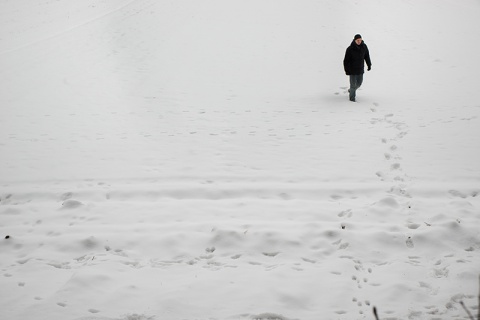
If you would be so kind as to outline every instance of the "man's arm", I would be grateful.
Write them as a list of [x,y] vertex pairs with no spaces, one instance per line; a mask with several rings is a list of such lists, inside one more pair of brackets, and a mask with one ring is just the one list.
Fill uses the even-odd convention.
[[347,48],[343,62],[344,66],[344,68],[346,75],[350,75],[349,64],[350,66],[350,60],[349,49]]
[[370,70],[372,65],[369,53],[369,50],[367,46],[366,49],[365,58],[364,58],[368,68],[368,70]]

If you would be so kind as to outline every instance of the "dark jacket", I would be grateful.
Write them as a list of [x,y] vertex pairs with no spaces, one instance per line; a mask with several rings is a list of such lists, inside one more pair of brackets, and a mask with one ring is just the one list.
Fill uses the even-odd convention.
[[343,62],[345,71],[347,75],[358,75],[364,73],[364,60],[368,67],[371,68],[371,62],[367,45],[363,41],[359,46],[353,40],[351,44],[346,50],[345,57]]

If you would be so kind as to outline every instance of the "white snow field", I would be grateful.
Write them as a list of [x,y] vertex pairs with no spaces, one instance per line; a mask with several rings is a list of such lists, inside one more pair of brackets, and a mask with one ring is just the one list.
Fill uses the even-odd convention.
[[[300,0],[0,0],[0,320],[62,320],[259,319],[263,320],[374,319],[372,308],[376,305],[380,319],[468,319],[459,301],[463,301],[472,314],[477,314],[480,267],[480,97],[479,92],[480,2],[475,0]],[[345,50],[358,32],[369,47],[373,64],[354,103],[347,100],[348,79],[342,65]]]

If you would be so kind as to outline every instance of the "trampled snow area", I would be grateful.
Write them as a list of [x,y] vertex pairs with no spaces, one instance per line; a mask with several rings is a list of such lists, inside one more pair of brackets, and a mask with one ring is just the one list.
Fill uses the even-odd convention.
[[[0,9],[0,319],[10,320],[283,319],[374,319],[372,308],[377,306],[380,319],[468,319],[460,300],[476,315],[480,268],[480,100],[479,96],[480,2],[473,0],[364,0],[360,1],[292,0],[57,0],[1,0]],[[357,32],[361,34],[370,51],[373,65],[354,103],[347,100],[348,79],[342,68],[343,54]]]

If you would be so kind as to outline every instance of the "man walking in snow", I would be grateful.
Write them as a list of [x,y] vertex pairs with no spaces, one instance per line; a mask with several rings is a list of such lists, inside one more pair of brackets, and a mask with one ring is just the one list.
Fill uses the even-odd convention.
[[356,91],[361,85],[363,81],[364,67],[364,62],[366,62],[369,72],[371,69],[371,62],[368,48],[365,43],[364,43],[360,34],[356,34],[350,46],[346,50],[345,57],[343,62],[345,71],[350,78],[350,82],[349,97],[350,101],[355,102],[356,95]]

